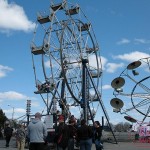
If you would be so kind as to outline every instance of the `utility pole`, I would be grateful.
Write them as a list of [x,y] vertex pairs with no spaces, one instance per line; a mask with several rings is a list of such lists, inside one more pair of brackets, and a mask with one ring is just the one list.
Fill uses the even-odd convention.
[[12,108],[12,122],[14,119],[14,107],[11,106],[12,105],[7,105],[10,106]]
[[31,109],[31,100],[27,100],[26,112],[27,116],[27,126],[29,124],[29,120]]

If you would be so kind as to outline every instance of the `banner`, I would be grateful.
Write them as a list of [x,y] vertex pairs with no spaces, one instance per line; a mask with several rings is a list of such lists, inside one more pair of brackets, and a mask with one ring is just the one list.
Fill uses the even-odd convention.
[[47,115],[45,118],[45,122],[47,129],[53,128],[53,115]]
[[139,135],[143,137],[144,136],[150,136],[150,127],[148,126],[143,126],[139,127]]

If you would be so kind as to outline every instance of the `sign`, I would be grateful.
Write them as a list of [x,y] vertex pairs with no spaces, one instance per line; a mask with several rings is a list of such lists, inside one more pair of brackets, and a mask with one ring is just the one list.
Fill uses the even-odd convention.
[[150,131],[149,126],[141,126],[139,129],[139,135],[143,137],[144,136],[150,136]]
[[53,128],[53,115],[47,115],[45,118],[45,122],[47,129],[52,128]]

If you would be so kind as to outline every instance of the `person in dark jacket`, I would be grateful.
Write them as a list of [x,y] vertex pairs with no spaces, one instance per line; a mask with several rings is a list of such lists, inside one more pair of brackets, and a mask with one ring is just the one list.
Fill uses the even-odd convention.
[[6,126],[4,130],[4,134],[6,142],[6,147],[9,147],[10,140],[12,136],[13,130],[8,123],[7,125],[6,123]]
[[70,136],[69,137],[68,146],[68,150],[74,150],[74,141],[76,137],[77,131],[77,130],[74,125],[75,125],[75,121],[76,120],[73,119],[69,120],[69,126],[68,124]]
[[101,141],[102,132],[102,128],[99,122],[100,121],[95,121],[94,124],[94,128],[95,126],[94,131],[94,139],[96,150],[101,150],[103,147]]
[[91,150],[92,144],[92,131],[91,127],[86,125],[86,123],[85,119],[82,119],[81,121],[81,125],[77,130],[77,134],[78,140],[80,144],[80,150]]
[[65,116],[61,115],[59,117],[59,124],[56,132],[56,136],[57,150],[67,150],[68,149],[68,145],[69,137],[70,135],[68,126],[64,123],[64,117]]

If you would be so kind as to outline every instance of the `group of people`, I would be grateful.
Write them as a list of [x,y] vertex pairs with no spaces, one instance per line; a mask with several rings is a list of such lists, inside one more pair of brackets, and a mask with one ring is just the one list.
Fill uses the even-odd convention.
[[[65,119],[63,115],[60,115],[58,119],[59,124],[58,125],[55,130],[55,134],[53,142],[57,145],[57,150],[74,150],[74,145],[76,145],[76,147],[80,146],[80,150],[91,150],[93,141],[95,145],[96,150],[100,150],[103,148],[101,143],[102,129],[101,125],[100,125],[99,121],[95,121],[94,123],[94,127],[88,126],[85,121],[86,120],[82,119],[80,125],[78,125],[74,116],[71,117],[67,125],[65,122]],[[42,115],[38,112],[37,112],[34,119],[29,124],[27,128],[27,135],[23,126],[24,125],[20,125],[15,134],[17,143],[18,150],[24,150],[26,138],[26,136],[30,144],[29,145],[29,150],[48,150],[47,144],[47,140],[48,134],[46,126],[41,120]],[[5,133],[6,141],[6,147],[9,147],[9,142],[12,135],[12,129],[8,126],[7,128],[6,126],[4,133]],[[8,136],[6,136],[8,130],[11,134]]]
[[[57,146],[57,150],[74,150],[74,145],[79,145],[80,149],[81,150],[91,150],[93,141],[95,144],[96,150],[100,150],[103,148],[101,143],[102,129],[101,125],[100,125],[99,121],[95,121],[94,124],[94,128],[90,126],[87,125],[85,120],[83,118],[81,121],[80,126],[77,125],[74,116],[71,117],[67,125],[65,122],[65,119],[63,115],[60,115],[58,119],[59,124],[55,130],[54,144],[55,142]],[[45,124],[41,121],[41,117],[40,113],[36,113],[35,115],[35,119],[31,122],[29,123],[27,132],[28,134],[28,138],[30,139],[30,143],[29,150],[40,150],[45,148],[46,146],[45,142],[47,141],[47,130]]]
[[13,130],[13,128],[11,128],[9,123],[5,124],[4,132],[4,136],[6,141],[6,145],[5,145],[7,149],[9,146],[10,140],[13,134],[14,134],[14,135],[16,138],[17,149],[20,150],[24,150],[26,138],[26,134],[25,129],[23,124],[18,124],[18,127],[16,131]]

